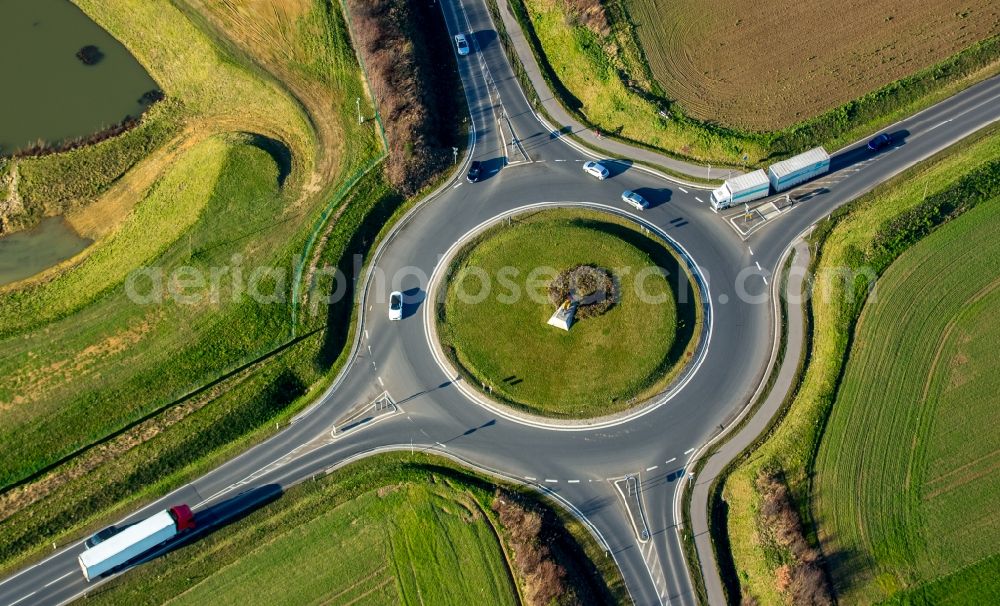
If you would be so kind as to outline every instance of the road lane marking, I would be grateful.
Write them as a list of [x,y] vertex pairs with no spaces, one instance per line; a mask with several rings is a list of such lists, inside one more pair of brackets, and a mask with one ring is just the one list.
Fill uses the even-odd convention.
[[13,602],[11,602],[9,606],[13,606],[31,597],[37,593],[37,591],[34,591]]
[[704,203],[704,201],[699,197],[695,196],[695,199],[700,203]]
[[454,189],[455,189],[462,185],[462,183],[460,182],[458,183],[457,183],[451,188]]
[[682,454],[687,455],[689,454],[695,450],[694,448],[690,448],[687,450]]
[[377,378],[380,385],[380,386],[384,387],[384,383],[381,377],[379,375]]
[[573,479],[575,480],[568,480],[568,483],[578,483],[581,481],[577,479]]
[[555,162],[566,162],[566,160],[564,159],[556,159]]
[[750,246],[748,246],[748,250],[749,250],[751,256],[753,256],[755,254]]
[[67,573],[56,579],[44,585],[44,587],[48,587],[55,584],[72,575],[75,574],[75,571],[70,571],[72,572]]
[[768,281],[766,277],[764,276],[762,276],[762,278],[766,286],[768,283]]
[[759,262],[755,261],[756,266],[759,271],[762,271],[762,268]]
[[556,479],[545,479],[544,481],[547,483],[558,483],[558,480]]
[[436,444],[437,445],[442,448],[446,448],[446,445],[440,442],[435,442]]
[[536,481],[537,478],[529,476],[525,476],[525,479],[531,481]]
[[654,470],[658,468],[658,465],[654,465],[646,468],[646,472]]
[[676,460],[676,457],[670,459],[664,462],[667,464],[668,464]]
[[688,193],[688,191],[682,187],[678,186],[678,189],[682,192],[686,194]]

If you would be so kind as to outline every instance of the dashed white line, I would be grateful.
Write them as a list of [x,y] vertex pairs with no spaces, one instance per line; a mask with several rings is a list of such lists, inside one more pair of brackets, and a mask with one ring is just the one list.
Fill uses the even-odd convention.
[[646,468],[646,472],[654,470],[658,468],[658,465],[654,465]]
[[547,483],[558,483],[558,480],[556,479],[545,479],[544,481]]
[[537,478],[529,476],[525,476],[525,479],[531,481],[536,481],[537,479]]
[[748,250],[749,250],[751,256],[753,256],[755,254],[750,246],[748,246]]
[[380,385],[380,386],[384,387],[384,383],[381,377],[379,375],[377,378]]
[[695,196],[695,199],[700,203],[704,203],[704,201],[699,197]]
[[762,278],[766,286],[768,283],[768,281],[766,277],[764,276],[762,276]]
[[676,457],[674,457],[670,459],[664,462],[667,464],[668,464],[676,460]]
[[569,480],[566,482],[571,483],[578,483],[581,481],[577,479],[572,479],[574,480]]
[[462,185],[462,183],[460,182],[458,183],[457,183],[451,188],[454,189],[455,189]]
[[369,340],[369,333],[367,329],[365,329],[365,339],[368,340]]
[[689,454],[695,450],[694,448],[690,448],[683,453],[684,455],[688,455]]
[[759,271],[762,271],[762,268],[759,262],[755,261],[756,266]]
[[446,445],[440,442],[435,442],[436,445],[442,448],[446,448]]
[[34,591],[13,602],[11,602],[9,606],[13,606],[31,597],[37,593],[37,591]]
[[564,159],[556,159],[555,162],[566,162],[566,160]]
[[686,194],[688,193],[688,191],[682,187],[678,186],[678,189],[682,192]]
[[75,571],[70,571],[72,572],[67,573],[56,579],[44,585],[44,587],[48,587],[55,584],[72,575],[75,574]]

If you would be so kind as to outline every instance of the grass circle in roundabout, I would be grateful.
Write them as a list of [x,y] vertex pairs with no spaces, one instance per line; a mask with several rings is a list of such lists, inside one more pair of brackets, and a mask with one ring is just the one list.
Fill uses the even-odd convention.
[[[437,331],[443,350],[467,381],[493,399],[532,414],[563,419],[595,418],[622,412],[667,389],[694,352],[700,332],[701,314],[697,289],[685,265],[670,246],[625,217],[589,209],[561,208],[527,212],[487,229],[467,242],[451,261],[436,311]],[[566,292],[566,277],[584,266],[599,282],[604,271],[613,279],[614,288],[598,290],[613,293],[612,305],[599,302],[600,313],[580,313],[568,331],[546,323],[557,308],[552,292]],[[579,309],[595,302],[579,296]]]

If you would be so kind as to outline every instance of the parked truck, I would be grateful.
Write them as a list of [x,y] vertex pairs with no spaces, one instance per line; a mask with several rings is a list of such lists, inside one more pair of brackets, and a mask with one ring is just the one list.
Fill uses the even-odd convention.
[[732,206],[749,202],[767,196],[769,192],[770,184],[768,177],[763,168],[753,172],[745,174],[726,180],[721,187],[713,191],[710,197],[712,206],[717,210],[728,208]]
[[90,581],[132,560],[182,533],[195,527],[194,515],[188,505],[178,505],[135,524],[128,526],[96,543],[88,541],[92,545],[79,555],[78,560],[85,579]]
[[830,165],[830,156],[823,147],[817,147],[783,161],[775,163],[768,168],[768,176],[771,186],[776,193],[786,190],[792,187],[829,171]]

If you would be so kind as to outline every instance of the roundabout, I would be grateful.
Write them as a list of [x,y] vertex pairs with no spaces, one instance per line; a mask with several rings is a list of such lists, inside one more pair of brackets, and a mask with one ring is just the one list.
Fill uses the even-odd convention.
[[[492,225],[468,233],[441,273],[441,283],[435,282],[434,330],[446,359],[468,386],[479,387],[477,396],[511,408],[511,412],[565,420],[592,419],[625,413],[667,390],[691,360],[702,337],[701,296],[685,263],[666,241],[627,216],[589,208],[567,207],[516,211]],[[556,326],[547,321],[559,307],[572,308],[571,326]]]

